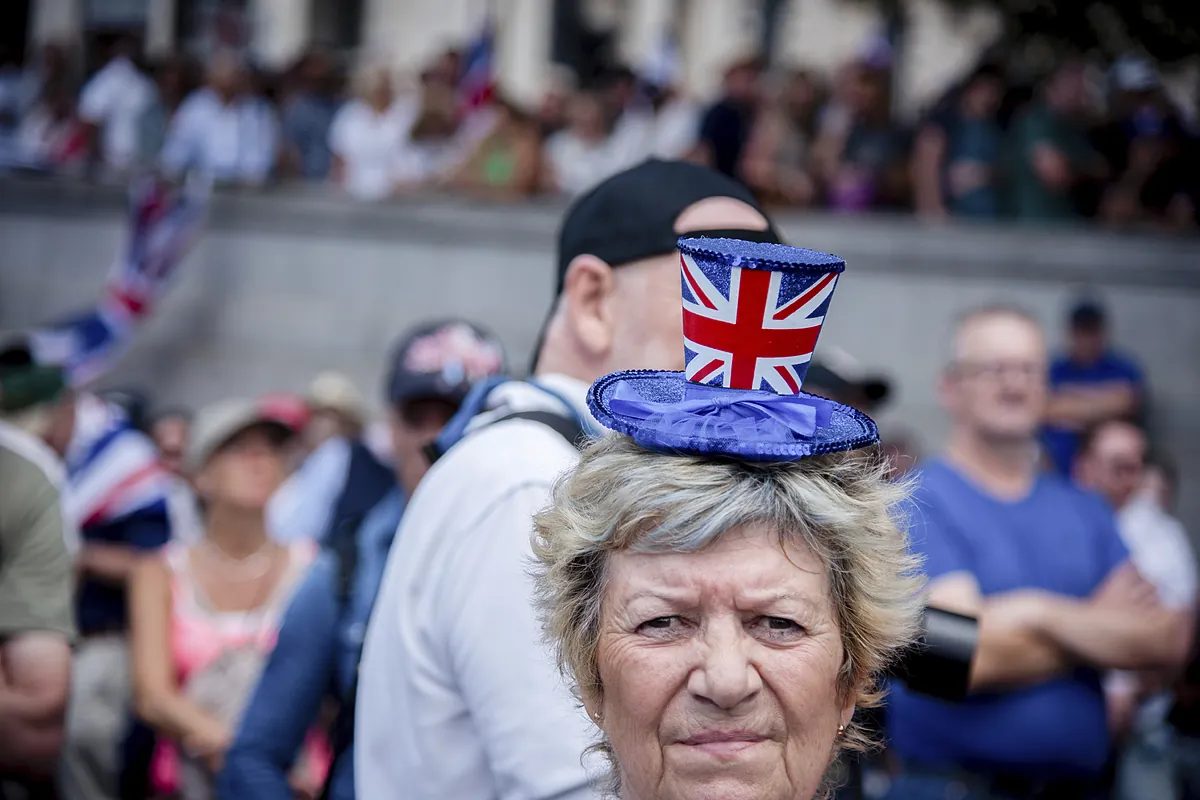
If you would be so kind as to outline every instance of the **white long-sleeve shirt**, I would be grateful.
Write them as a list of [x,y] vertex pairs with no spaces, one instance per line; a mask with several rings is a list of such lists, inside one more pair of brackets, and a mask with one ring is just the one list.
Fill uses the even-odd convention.
[[[530,576],[532,516],[547,504],[553,481],[577,462],[577,452],[557,433],[533,421],[509,420],[470,434],[433,467],[410,501],[395,539],[367,635],[359,675],[355,741],[355,782],[359,800],[580,800],[593,796],[581,754],[593,740],[592,727],[557,672],[534,611]],[[488,399],[493,418],[513,411],[543,408],[563,410],[560,402],[526,383],[499,386]],[[586,385],[560,375],[539,379],[582,415]]]

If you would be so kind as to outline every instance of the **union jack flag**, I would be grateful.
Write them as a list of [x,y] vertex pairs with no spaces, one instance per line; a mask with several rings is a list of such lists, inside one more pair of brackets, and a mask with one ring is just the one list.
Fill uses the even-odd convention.
[[784,272],[725,266],[721,275],[708,276],[686,252],[681,256],[683,295],[683,324],[686,349],[686,379],[693,383],[749,390],[766,389],[779,395],[799,394],[839,273]]

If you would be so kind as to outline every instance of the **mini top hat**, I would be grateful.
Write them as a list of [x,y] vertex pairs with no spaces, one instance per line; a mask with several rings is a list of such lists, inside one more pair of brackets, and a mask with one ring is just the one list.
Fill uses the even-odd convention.
[[800,391],[834,290],[845,262],[833,255],[782,245],[734,239],[680,238],[685,350],[685,372],[637,370],[613,373],[599,379],[589,390],[588,403],[595,419],[607,428],[628,435],[641,446],[653,451],[727,457],[752,461],[786,461],[863,447],[878,442],[877,428],[869,417],[847,406]]

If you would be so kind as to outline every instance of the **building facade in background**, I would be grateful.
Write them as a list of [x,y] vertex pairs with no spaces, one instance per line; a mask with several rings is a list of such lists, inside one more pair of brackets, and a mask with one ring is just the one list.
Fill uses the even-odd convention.
[[[490,15],[495,20],[497,71],[503,91],[520,103],[536,104],[551,77],[555,38],[564,36],[563,14],[573,15],[600,37],[609,39],[619,61],[637,70],[662,69],[665,59],[682,89],[701,98],[716,92],[725,66],[738,57],[760,52],[766,43],[779,66],[801,66],[829,72],[884,34],[885,22],[868,4],[838,0],[330,0],[13,0],[28,7],[28,43],[35,45],[53,40],[94,47],[98,37],[118,32],[134,34],[154,56],[184,51],[201,57],[216,46],[242,46],[256,61],[272,69],[285,66],[309,45],[317,43],[387,61],[403,72],[413,74],[447,46],[462,46],[478,34]],[[915,113],[960,75],[999,33],[998,19],[985,12],[948,14],[937,0],[906,0],[910,24],[897,65],[897,107],[903,112]],[[87,65],[93,66],[99,54],[90,52]]]

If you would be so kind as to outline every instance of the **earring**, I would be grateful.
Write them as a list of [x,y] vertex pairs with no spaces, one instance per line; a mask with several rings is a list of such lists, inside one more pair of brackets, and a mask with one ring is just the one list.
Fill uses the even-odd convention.
[[589,714],[589,715],[593,721],[597,726],[601,725],[603,718],[602,712],[597,711]]
[[845,726],[843,725],[839,725],[838,728],[837,734],[839,737],[844,735],[845,731]]

